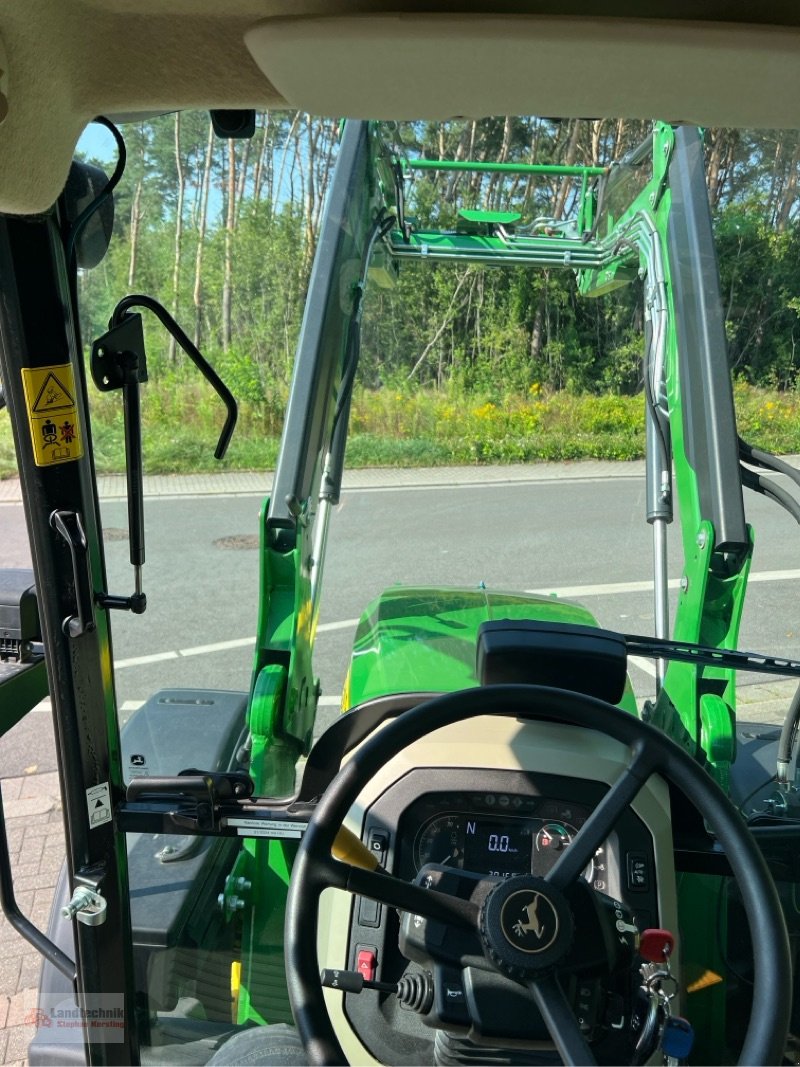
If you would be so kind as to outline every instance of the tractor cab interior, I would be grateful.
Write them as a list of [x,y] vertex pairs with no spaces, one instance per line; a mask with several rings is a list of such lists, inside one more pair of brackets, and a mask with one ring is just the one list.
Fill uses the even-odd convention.
[[[795,1063],[800,815],[796,776],[800,699],[789,699],[776,723],[751,723],[737,705],[737,678],[800,680],[800,656],[738,647],[755,541],[744,487],[799,517],[797,469],[738,435],[703,150],[706,127],[797,127],[800,17],[780,6],[703,17],[678,3],[632,17],[624,4],[556,11],[536,3],[443,12],[440,5],[284,4],[122,0],[7,2],[0,14],[0,378],[13,436],[34,568],[0,572],[0,732],[7,733],[49,692],[64,808],[67,857],[47,930],[38,929],[17,905],[0,805],[0,905],[9,922],[44,955],[39,1004],[78,1013],[73,1033],[41,1023],[29,1051],[30,1064],[215,1063],[261,1062],[332,1064]],[[643,626],[608,628],[577,598],[459,583],[443,561],[366,596],[355,581],[359,604],[337,716],[323,726],[319,648],[325,562],[335,541],[365,308],[379,288],[429,264],[569,272],[581,300],[640,287],[646,454],[638,509],[652,539],[652,615]],[[148,626],[141,396],[148,379],[145,320],[158,323],[216,396],[221,459],[237,427],[237,398],[177,316],[150,295],[119,291],[100,330],[81,320],[80,284],[114,243],[114,202],[126,167],[126,124],[187,108],[210,110],[215,132],[234,148],[253,136],[256,110],[284,108],[343,119],[308,282],[276,468],[258,517],[257,631],[251,672],[229,689],[201,676],[192,686],[161,687],[124,715],[111,635]],[[407,151],[396,135],[399,121],[528,114],[642,119],[642,142],[604,163],[469,158]],[[103,393],[118,399],[124,422],[128,564],[109,579],[91,416]],[[424,211],[418,190],[431,173],[471,182],[476,196]],[[73,156],[82,130],[93,121],[110,131],[116,156],[106,171]],[[214,603],[225,577],[174,568]],[[564,189],[555,212],[535,209],[542,182]],[[635,663],[649,663],[653,692],[645,698],[632,679]],[[507,182],[521,192],[515,199],[481,195]],[[499,516],[478,511],[471,519],[494,532]],[[402,525],[425,526],[425,501]],[[402,532],[393,527],[379,537],[386,553]],[[671,588],[670,558],[681,560],[679,589]]]

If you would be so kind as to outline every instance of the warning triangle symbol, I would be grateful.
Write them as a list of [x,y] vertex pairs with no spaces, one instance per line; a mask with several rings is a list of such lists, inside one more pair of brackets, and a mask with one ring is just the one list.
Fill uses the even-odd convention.
[[75,407],[74,399],[58,378],[50,371],[40,389],[32,409],[32,413],[48,413],[65,409],[71,409]]
[[105,807],[105,802],[101,799],[97,799],[95,803],[95,809]]

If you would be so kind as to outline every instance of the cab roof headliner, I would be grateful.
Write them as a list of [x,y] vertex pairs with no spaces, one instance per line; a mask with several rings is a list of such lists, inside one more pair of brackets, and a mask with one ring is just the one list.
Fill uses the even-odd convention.
[[508,0],[504,2],[343,0],[169,0],[4,0],[0,9],[0,123],[0,212],[32,213],[46,209],[61,192],[80,131],[96,114],[127,115],[190,108],[299,108],[319,114],[372,118],[433,118],[518,113],[598,117],[659,118],[723,126],[798,127],[800,123],[800,7],[786,2],[761,4],[673,0],[669,3],[612,0],[601,5],[583,0]]

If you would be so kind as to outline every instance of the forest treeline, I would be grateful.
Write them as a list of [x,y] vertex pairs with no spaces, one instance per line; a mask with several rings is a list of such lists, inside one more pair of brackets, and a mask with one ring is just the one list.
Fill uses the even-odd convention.
[[[79,279],[86,342],[104,330],[115,301],[128,292],[148,292],[162,301],[218,368],[240,399],[282,410],[290,375],[306,289],[338,145],[338,123],[297,112],[260,112],[254,138],[242,142],[215,138],[207,114],[186,112],[124,126],[128,167],[116,194],[115,241],[102,264]],[[635,284],[595,301],[579,298],[570,271],[407,264],[392,291],[370,286],[365,307],[362,376],[366,386],[424,384],[497,395],[555,390],[633,393],[641,388],[642,325],[640,292]],[[705,132],[708,190],[715,224],[731,370],[740,380],[785,388],[794,386],[800,367],[800,191],[800,134],[796,131],[744,131],[713,129]],[[502,117],[440,124],[400,123],[386,128],[387,141],[400,153],[466,160],[603,165],[637,146],[648,132],[647,123],[618,120],[564,120]],[[420,221],[451,222],[461,205],[521,210],[525,218],[569,212],[576,191],[569,180],[427,172],[413,183],[410,208]],[[149,331],[150,367],[173,364],[177,354],[160,332]]]

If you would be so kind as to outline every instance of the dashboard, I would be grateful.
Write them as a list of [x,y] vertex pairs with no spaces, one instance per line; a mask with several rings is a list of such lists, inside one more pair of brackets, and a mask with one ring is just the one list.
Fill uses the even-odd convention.
[[[609,738],[554,723],[526,723],[495,718],[450,726],[404,751],[378,773],[347,821],[388,871],[411,882],[428,863],[503,880],[522,874],[545,875],[574,839],[628,759],[624,748]],[[660,779],[651,779],[585,868],[582,878],[596,890],[625,903],[640,929],[676,922],[668,792]],[[434,1047],[444,1036],[427,1026],[419,1015],[398,1005],[396,997],[366,990],[358,995],[325,991],[329,1010],[350,1063],[433,1063]],[[393,983],[416,968],[399,951],[400,920],[394,908],[328,889],[330,904],[321,911],[319,946],[320,964],[370,972],[377,981]],[[530,1002],[519,1001],[519,1017],[530,1016]]]
[[[527,873],[545,876],[569,846],[590,813],[589,807],[543,795],[497,792],[454,792],[429,793],[412,804],[403,815],[400,828],[401,875],[412,878],[426,863],[436,863],[504,879]],[[583,874],[596,890],[607,891],[610,879],[607,852],[603,844]],[[526,782],[529,787],[535,784],[541,789],[554,788],[564,796],[570,792],[569,783]],[[642,882],[647,879],[642,869]]]

